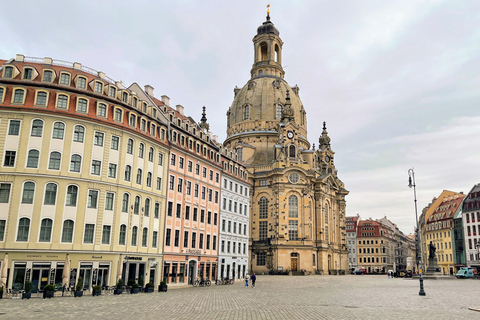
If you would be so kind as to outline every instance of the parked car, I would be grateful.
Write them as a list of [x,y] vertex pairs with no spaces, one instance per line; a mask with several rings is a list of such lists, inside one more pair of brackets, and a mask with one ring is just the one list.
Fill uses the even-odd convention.
[[466,267],[464,268],[459,268],[461,269],[457,272],[456,277],[457,279],[464,278],[475,278],[477,275],[477,270],[476,268]]
[[365,274],[366,274],[366,270],[363,268],[355,268],[352,272],[352,274],[356,275]]

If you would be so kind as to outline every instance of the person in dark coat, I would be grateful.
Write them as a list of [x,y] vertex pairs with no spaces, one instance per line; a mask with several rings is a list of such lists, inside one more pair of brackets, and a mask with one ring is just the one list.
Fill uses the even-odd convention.
[[252,283],[252,288],[256,287],[255,286],[256,278],[256,276],[254,272],[251,277],[250,278],[250,279]]

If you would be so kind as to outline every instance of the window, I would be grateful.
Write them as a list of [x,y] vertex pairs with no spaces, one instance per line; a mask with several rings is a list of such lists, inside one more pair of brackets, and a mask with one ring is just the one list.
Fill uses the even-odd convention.
[[117,165],[114,163],[110,163],[108,166],[108,177],[110,178],[114,178],[114,180],[117,176]]
[[181,218],[181,204],[177,204],[176,211],[176,216],[177,218]]
[[94,232],[95,226],[94,224],[87,224],[85,225],[84,238],[84,243],[93,243],[94,236]]
[[178,178],[177,191],[180,193],[184,192],[183,191],[183,180],[182,178]]
[[96,175],[100,175],[101,161],[96,160],[92,160],[91,173],[91,174]]
[[154,151],[153,147],[150,147],[149,149],[148,160],[151,162],[153,162],[154,155]]
[[28,241],[29,232],[30,220],[29,218],[21,218],[18,225],[17,240],[15,241]]
[[56,201],[56,199],[57,185],[53,183],[48,183],[46,186],[45,193],[44,205],[55,205]]
[[82,89],[86,89],[86,79],[87,78],[79,77],[77,83],[77,87]]
[[20,121],[18,120],[11,120],[9,124],[9,130],[8,134],[11,135],[19,135],[20,125]]
[[115,112],[114,119],[116,122],[122,122],[122,110],[117,108],[116,110],[115,108]]
[[[67,85],[71,84],[70,83],[70,75],[66,73],[61,73],[60,76],[60,84]],[[79,77],[79,83],[80,81],[81,77],[80,79]]]
[[105,210],[113,210],[114,198],[114,193],[110,192],[109,192],[106,193],[105,206]]
[[116,88],[112,86],[110,86],[109,89],[109,96],[111,97],[115,97],[116,95]]
[[199,249],[203,249],[204,235],[202,232],[199,236]]
[[204,166],[202,172],[203,170],[202,174],[203,172],[203,178],[206,178],[207,176],[207,168],[205,167]]
[[297,218],[298,216],[298,198],[294,195],[290,195],[288,199],[289,213],[289,217],[293,218]]
[[199,209],[195,208],[193,210],[193,221],[197,221],[198,215],[198,210]]
[[179,242],[180,232],[179,230],[175,230],[174,241],[174,245],[175,247],[179,247]]
[[250,115],[249,114],[249,106],[247,105],[248,106],[244,106],[244,120],[245,120],[249,119]]
[[196,237],[197,233],[196,232],[192,232],[192,239],[191,246],[192,248],[196,248]]
[[102,93],[103,85],[101,82],[96,81],[94,85],[94,91],[98,93]]
[[76,125],[74,129],[74,135],[73,140],[74,142],[78,142],[83,143],[84,141],[85,128],[83,126],[77,125]]
[[266,253],[264,252],[260,252],[258,253],[257,254],[257,266],[265,266],[266,262]]
[[144,227],[143,229],[142,236],[142,247],[147,247],[148,239],[148,228]]
[[57,96],[57,108],[66,109],[67,109],[68,105],[68,96],[61,94]]
[[41,223],[40,233],[39,238],[39,242],[50,242],[51,240],[51,236],[53,221],[50,219],[43,219]]
[[6,67],[5,68],[4,77],[7,78],[12,78],[13,74],[13,67],[8,66]]
[[166,231],[165,246],[170,246],[171,244],[171,229],[167,228]]
[[171,154],[171,165],[174,166],[176,165],[176,156],[175,154]]
[[24,102],[24,98],[25,92],[23,89],[15,89],[14,94],[13,103],[22,103]]
[[125,245],[126,243],[126,225],[122,224],[120,227],[119,238],[119,245]]
[[101,103],[98,104],[97,115],[101,117],[106,117],[107,115],[107,106],[105,104]]
[[103,226],[102,235],[102,244],[110,244],[110,238],[111,230],[111,226],[107,226],[105,225]]
[[159,218],[160,205],[161,204],[157,202],[156,204],[155,202],[154,213],[154,218]]
[[27,163],[27,168],[38,168],[39,155],[39,151],[37,150],[30,150],[28,154]]
[[139,148],[139,152],[138,156],[139,158],[143,158],[144,156],[144,144],[142,143],[140,143]]
[[146,198],[148,199],[145,199],[145,217],[151,216],[150,215],[150,199]]
[[129,154],[133,154],[134,143],[132,139],[128,139],[127,146],[127,153]]
[[216,250],[216,248],[217,236],[215,235],[213,235],[212,250]]
[[52,138],[55,139],[63,139],[64,137],[64,132],[65,126],[63,123],[59,122],[55,122],[54,125]]
[[289,236],[289,240],[298,240],[298,221],[296,220],[290,220],[289,223],[288,230]]
[[152,247],[156,248],[157,247],[158,239],[158,233],[157,231],[153,231],[152,242]]
[[127,92],[123,92],[122,98],[123,102],[127,103],[128,101],[128,94]]
[[15,165],[16,151],[6,151],[5,153],[4,166],[8,167],[12,167]]
[[55,170],[59,170],[60,168],[61,159],[61,155],[59,152],[53,151],[55,152],[51,152],[50,156],[49,165],[48,169]]
[[145,132],[146,130],[146,120],[142,119],[141,121],[141,125],[140,127],[141,131]]
[[44,73],[43,77],[43,81],[48,82],[52,82],[53,78],[53,72],[48,70],[45,70]]
[[188,248],[189,233],[188,231],[184,231],[184,241],[183,246],[184,248]]
[[32,80],[33,74],[33,69],[29,68],[25,68],[24,70],[23,79],[28,80]]
[[46,106],[47,104],[47,93],[42,91],[38,92],[37,91],[36,105],[41,106]]
[[128,212],[129,202],[129,194],[125,193],[124,193],[122,201],[122,212]]
[[169,190],[174,190],[175,178],[173,175],[170,175],[169,184]]
[[142,169],[137,169],[136,183],[138,184],[142,184]]
[[32,125],[31,136],[37,137],[41,137],[43,132],[43,121],[38,119],[37,119],[33,121]]
[[135,198],[134,205],[134,214],[137,214],[138,216],[140,209],[140,196],[137,195]]
[[[32,182],[26,182],[24,185],[23,190],[22,203],[25,204],[31,204],[33,203],[35,188],[35,184]],[[7,200],[8,202],[8,197]]]
[[202,186],[202,193],[201,198],[204,199],[206,198],[206,187]]
[[67,187],[66,203],[64,204],[67,206],[76,206],[77,202],[78,191],[78,187],[73,185],[71,185]]
[[98,146],[102,146],[103,148],[104,134],[105,133],[95,131],[94,141],[94,145]]
[[98,191],[94,190],[89,190],[88,197],[88,208],[97,208],[98,196]]
[[161,178],[159,177],[157,177],[156,189],[159,190],[161,190],[162,185],[161,180]]
[[163,166],[163,153],[159,153],[158,156],[158,165]]
[[173,212],[173,202],[168,201],[170,202],[168,202],[167,210],[167,214],[168,216],[172,216]]
[[131,245],[133,246],[137,246],[138,227],[136,226],[135,225],[132,229],[132,234]]
[[259,221],[259,240],[266,240],[268,236],[268,232],[267,228],[268,224],[268,221]]
[[136,125],[136,116],[134,114],[130,114],[129,123],[129,124],[131,127],[135,127]]
[[81,168],[81,156],[77,154],[73,154],[75,155],[72,155],[70,165],[70,171],[75,172],[80,172]]
[[207,213],[207,223],[210,224],[211,224],[212,213],[213,212],[209,211]]
[[79,100],[78,98],[77,108],[77,112],[87,113],[87,108],[88,104],[86,99],[80,98]]
[[190,206],[186,206],[185,209],[185,220],[189,220],[190,218]]
[[124,180],[127,181],[131,181],[131,166],[129,165],[127,165],[125,169]]
[[260,219],[264,219],[268,218],[268,200],[266,197],[262,197],[259,202],[259,217]]
[[71,243],[72,243],[73,239],[74,223],[72,220],[65,220],[63,224],[62,237],[62,242]]

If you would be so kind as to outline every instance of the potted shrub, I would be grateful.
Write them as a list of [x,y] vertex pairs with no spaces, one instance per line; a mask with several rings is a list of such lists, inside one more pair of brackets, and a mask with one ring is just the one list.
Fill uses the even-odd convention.
[[150,282],[146,284],[145,287],[144,291],[145,293],[149,293],[154,292],[154,286],[152,282]]
[[0,299],[4,298],[3,297],[3,287],[0,287]]
[[82,277],[78,277],[77,282],[76,289],[74,293],[74,297],[82,297],[83,295],[83,286],[84,286],[83,282],[83,278]]
[[128,279],[127,286],[127,287],[132,288],[133,284],[134,284],[136,283],[134,279],[130,279],[129,281]]
[[162,281],[161,283],[160,281],[159,290],[157,291],[162,292],[167,292],[168,287],[166,281]]
[[138,283],[140,288],[143,288],[144,284],[144,280],[143,276],[140,276],[139,281]]
[[133,285],[132,285],[130,290],[131,294],[138,294],[139,292],[139,285],[137,283],[133,283]]
[[97,285],[96,285],[94,286],[93,287],[92,296],[100,296],[101,294],[101,286]]
[[47,284],[43,289],[44,290],[43,294],[43,298],[50,298],[54,297],[54,294],[56,289],[55,285],[51,284]]
[[26,281],[24,285],[24,292],[22,294],[22,299],[29,299],[31,298],[31,294],[32,288],[33,286],[31,282],[27,281]]
[[116,289],[114,291],[114,295],[119,295],[123,293],[123,280],[121,279],[119,279],[116,285]]

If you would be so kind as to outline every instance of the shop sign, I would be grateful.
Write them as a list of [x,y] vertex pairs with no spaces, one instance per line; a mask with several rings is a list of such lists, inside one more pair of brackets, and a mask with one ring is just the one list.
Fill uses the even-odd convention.
[[193,249],[187,249],[186,252],[191,254],[195,254],[197,255],[201,254],[201,250]]
[[142,260],[142,257],[129,256],[125,256],[125,258],[123,259],[128,260],[140,260],[138,261]]
[[104,257],[100,256],[92,256],[92,259],[101,259]]
[[50,280],[49,282],[50,284],[54,284],[55,278],[55,268],[51,268],[50,276]]
[[97,283],[98,272],[98,268],[95,268],[93,271],[92,279],[92,283]]

